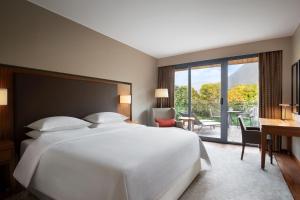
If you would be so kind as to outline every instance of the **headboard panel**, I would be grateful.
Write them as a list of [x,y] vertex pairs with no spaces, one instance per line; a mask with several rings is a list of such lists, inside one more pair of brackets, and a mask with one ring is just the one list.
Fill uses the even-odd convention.
[[70,79],[69,79],[38,74],[20,73],[14,73],[14,135],[17,146],[22,140],[26,138],[25,133],[26,129],[23,127],[34,121],[45,117],[54,116],[70,116],[80,118],[95,112],[112,111],[117,112],[118,98],[117,84],[105,82]]

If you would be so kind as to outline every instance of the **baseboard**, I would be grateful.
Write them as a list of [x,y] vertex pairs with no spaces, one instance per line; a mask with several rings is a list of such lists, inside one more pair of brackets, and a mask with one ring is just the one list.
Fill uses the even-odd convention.
[[300,161],[293,153],[292,151],[291,153],[290,153],[293,158],[297,163],[300,167]]
[[294,152],[291,152],[286,149],[282,149],[280,153],[283,153],[288,155],[296,162],[297,162],[300,167],[300,160],[292,153]]

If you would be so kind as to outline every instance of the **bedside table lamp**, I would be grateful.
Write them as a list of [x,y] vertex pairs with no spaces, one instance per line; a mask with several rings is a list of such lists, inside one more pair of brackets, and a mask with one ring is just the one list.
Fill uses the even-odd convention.
[[155,96],[156,98],[160,98],[161,100],[160,104],[161,102],[161,109],[162,107],[162,98],[168,98],[168,89],[164,88],[157,88],[159,89],[155,89]]
[[7,105],[7,89],[1,88],[0,89],[0,105]]
[[289,106],[290,108],[290,105],[288,104],[279,104],[279,106],[281,106],[283,108],[284,112],[284,118],[282,117],[283,120],[286,120],[286,111]]
[[131,95],[120,95],[120,103],[123,104],[131,104]]

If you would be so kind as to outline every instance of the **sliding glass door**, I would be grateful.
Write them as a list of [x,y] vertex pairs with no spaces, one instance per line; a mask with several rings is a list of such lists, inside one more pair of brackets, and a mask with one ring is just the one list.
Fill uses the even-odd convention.
[[218,62],[205,62],[194,65],[184,66],[179,67],[175,74],[175,107],[177,114],[177,119],[181,121],[184,117],[184,127],[196,133],[205,140],[214,141],[219,141],[223,142],[226,141],[226,131],[224,131],[226,121],[226,83],[224,84],[226,80],[225,76],[223,75],[226,70],[226,66],[224,62],[216,61]]
[[221,139],[221,106],[220,102],[221,96],[221,64],[213,64],[209,65],[202,65],[196,66],[191,68],[191,115],[195,118],[193,127],[193,131],[198,133],[200,136],[208,138]]
[[258,57],[252,57],[254,58],[236,59],[230,60],[228,63],[228,85],[227,89],[228,97],[228,141],[231,142],[241,142],[241,137],[240,128],[237,116],[242,116],[246,126],[258,126],[258,108],[259,104],[258,93],[258,86],[259,82],[258,75],[259,75],[258,68]]
[[185,128],[195,132],[204,140],[212,141],[241,143],[241,136],[240,129],[237,118],[240,115],[244,117],[247,125],[256,125],[258,116],[258,65],[256,55],[247,57],[243,57],[213,60],[186,64],[178,66],[175,75],[175,108],[177,112],[177,119],[184,121]]

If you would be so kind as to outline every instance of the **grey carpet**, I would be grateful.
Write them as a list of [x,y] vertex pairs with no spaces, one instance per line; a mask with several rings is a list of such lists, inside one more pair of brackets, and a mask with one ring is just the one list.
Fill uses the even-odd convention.
[[270,164],[268,155],[266,158],[266,170],[264,171],[260,169],[260,156],[258,148],[246,147],[243,161],[240,160],[241,146],[225,145],[218,145],[210,143],[205,143],[209,155],[212,163],[212,169],[207,171],[203,171],[190,186],[180,199],[181,200],[292,200],[293,198],[285,182],[275,159],[273,161],[273,165]]
[[[201,173],[182,196],[179,200],[292,200],[293,198],[283,178],[275,160],[274,161],[274,165],[270,165],[268,156],[266,162],[266,170],[262,171],[260,168],[260,157],[258,148],[253,148],[249,147],[245,149],[244,161],[240,160],[241,146],[221,145],[209,143],[205,143],[209,155],[213,166],[211,170],[201,172]],[[37,200],[34,197],[26,192],[22,192],[8,199],[10,200]]]

